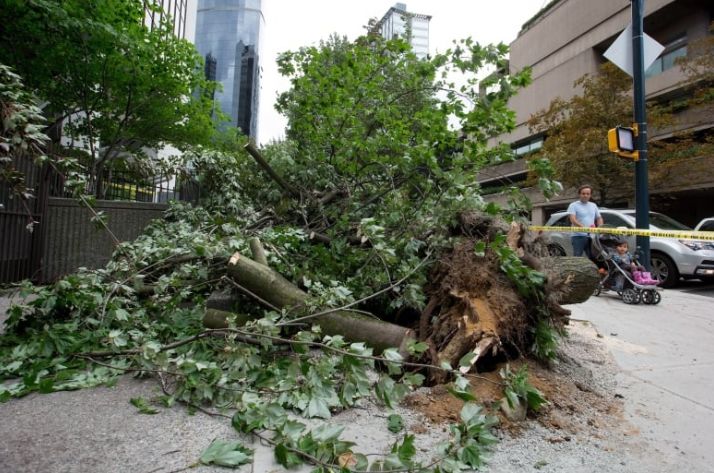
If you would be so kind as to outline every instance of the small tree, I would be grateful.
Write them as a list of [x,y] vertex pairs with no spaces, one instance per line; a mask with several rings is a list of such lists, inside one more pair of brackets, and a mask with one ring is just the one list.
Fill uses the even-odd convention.
[[607,204],[615,192],[623,193],[632,188],[634,167],[632,162],[616,158],[608,150],[606,137],[608,129],[618,125],[629,125],[632,120],[632,104],[628,93],[631,87],[631,78],[611,64],[604,64],[598,76],[587,75],[577,80],[573,86],[581,88],[582,93],[568,100],[558,98],[552,101],[548,109],[536,113],[528,122],[532,133],[548,133],[540,153],[550,159],[558,179],[567,187],[576,187],[584,182],[591,183],[599,193],[601,204]]

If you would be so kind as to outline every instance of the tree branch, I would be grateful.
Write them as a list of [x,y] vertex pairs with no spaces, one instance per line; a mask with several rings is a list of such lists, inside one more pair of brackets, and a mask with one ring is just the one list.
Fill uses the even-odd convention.
[[300,192],[292,186],[276,172],[262,156],[252,143],[249,142],[243,147],[255,160],[262,169],[284,190],[293,197],[300,197]]

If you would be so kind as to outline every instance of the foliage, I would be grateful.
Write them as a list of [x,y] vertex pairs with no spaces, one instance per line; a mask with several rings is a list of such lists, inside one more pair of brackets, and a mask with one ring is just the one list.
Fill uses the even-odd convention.
[[32,217],[32,213],[26,202],[33,198],[33,190],[27,187],[24,173],[17,170],[16,160],[21,156],[43,156],[43,146],[48,137],[41,132],[43,119],[36,99],[29,94],[23,86],[21,78],[8,67],[0,63],[0,183],[5,184],[11,193],[21,199],[28,215],[28,229],[32,229],[35,223]]
[[[473,176],[480,166],[508,157],[506,149],[488,149],[487,139],[514,127],[514,115],[505,107],[509,97],[528,80],[527,73],[485,78],[485,94],[479,95],[477,80],[481,67],[503,67],[507,50],[503,45],[483,47],[467,39],[432,60],[418,61],[403,42],[368,36],[351,43],[337,38],[281,57],[280,68],[291,77],[293,88],[279,99],[279,107],[291,120],[287,141],[269,145],[262,152],[270,168],[289,182],[287,188],[272,179],[241,148],[246,139],[228,132],[217,137],[209,146],[197,142],[187,150],[185,165],[197,173],[205,191],[202,208],[173,205],[163,221],[155,221],[137,241],[119,244],[110,262],[102,269],[80,271],[44,288],[24,288],[34,296],[25,305],[13,307],[0,343],[0,380],[13,380],[0,388],[0,399],[113,383],[121,372],[158,376],[164,391],[163,403],[236,409],[231,422],[236,430],[275,443],[276,460],[288,468],[309,461],[320,471],[408,469],[452,473],[482,466],[487,449],[495,440],[490,430],[496,421],[468,402],[435,464],[419,465],[412,435],[402,436],[386,457],[369,462],[340,437],[341,427],[325,424],[310,430],[293,415],[325,419],[369,396],[390,409],[425,379],[421,373],[411,371],[397,349],[388,349],[376,357],[364,343],[348,343],[340,336],[324,336],[318,326],[297,325],[293,311],[265,309],[246,296],[240,313],[251,321],[239,327],[232,319],[227,329],[204,331],[201,322],[207,295],[216,289],[233,287],[224,276],[227,256],[248,250],[248,238],[258,235],[266,250],[269,266],[307,290],[312,311],[365,301],[362,308],[376,308],[385,319],[401,312],[414,315],[424,304],[423,288],[434,257],[451,246],[449,231],[461,211],[481,208],[494,215],[502,210],[483,203]],[[500,240],[495,245],[504,270],[521,293],[536,305],[541,303],[542,276],[525,268]],[[236,442],[217,441],[201,456],[202,463],[235,464],[248,460],[249,453]],[[461,397],[468,393],[468,381],[449,366],[430,367],[456,377],[453,391]],[[460,87],[444,79],[454,70],[467,75]],[[407,348],[411,354],[424,353],[428,345],[416,343]],[[40,12],[57,11],[42,0],[36,1]],[[465,135],[450,128],[449,120],[457,120]],[[384,370],[375,378],[371,373],[377,364]],[[146,410],[148,403],[136,400],[136,407]],[[313,241],[317,233],[328,243]]]
[[130,403],[135,407],[136,407],[139,413],[144,414],[151,415],[158,414],[158,410],[150,406],[144,398],[140,397],[136,398],[131,398]]
[[631,78],[610,63],[602,65],[599,75],[587,75],[577,80],[573,87],[582,92],[568,100],[556,98],[546,110],[537,113],[528,123],[532,132],[546,132],[547,136],[540,152],[535,157],[547,156],[553,166],[557,178],[567,187],[577,187],[583,183],[590,183],[599,193],[601,205],[607,205],[614,190],[625,191],[632,188],[634,165],[631,161],[614,158],[608,150],[606,137],[608,129],[618,125],[629,125],[632,121],[632,105],[629,93],[631,86]]
[[173,37],[171,22],[164,21],[150,30],[143,24],[144,4],[138,0],[88,1],[4,0],[0,13],[0,22],[4,25],[0,34],[0,61],[13,67],[43,102],[43,113],[48,120],[46,132],[57,143],[63,129],[72,142],[71,146],[88,152],[90,158],[89,173],[95,177],[106,163],[131,155],[135,164],[147,159],[141,148],[171,144],[179,148],[188,143],[208,143],[214,128],[211,117],[212,103],[202,94],[192,95],[195,90],[205,90],[213,87],[202,78],[201,60],[190,42]]
[[528,380],[528,371],[526,365],[523,365],[514,373],[508,365],[500,370],[500,377],[505,381],[504,393],[506,400],[511,408],[515,408],[516,406],[524,403],[527,408],[533,411],[539,411],[547,402],[542,392],[530,384]]
[[387,419],[388,426],[388,430],[391,432],[396,433],[404,429],[404,423],[403,419],[400,415],[396,414],[390,414]]
[[200,458],[200,462],[207,465],[212,464],[234,468],[252,461],[252,450],[245,447],[237,441],[214,440],[211,444],[202,454]]
[[485,465],[486,455],[491,445],[498,441],[489,430],[498,422],[496,418],[485,414],[482,407],[468,401],[463,407],[460,414],[460,424],[451,425],[452,440],[441,445],[438,451],[447,458],[434,469],[435,473],[457,473],[462,471],[480,468]]
[[[633,115],[631,93],[632,79],[611,63],[604,63],[597,75],[586,75],[574,82],[574,88],[580,92],[569,99],[555,98],[547,109],[537,112],[529,121],[531,132],[547,134],[543,148],[528,160],[532,161],[547,158],[552,163],[555,175],[565,186],[573,188],[588,182],[598,191],[601,205],[609,205],[621,201],[632,192],[635,163],[630,160],[617,158],[607,149],[607,130],[618,125],[631,125]],[[709,171],[707,161],[699,159],[713,150],[711,134],[684,129],[688,119],[684,112],[692,108],[710,108],[713,96],[711,85],[714,81],[711,59],[714,40],[709,36],[691,44],[688,56],[676,62],[687,78],[680,85],[685,93],[684,97],[662,100],[655,98],[647,102],[648,137],[655,137],[659,134],[670,134],[671,138],[648,141],[649,179],[652,187],[660,187],[687,168],[689,176]]]
[[546,317],[542,317],[537,321],[534,332],[533,352],[538,359],[546,361],[555,359],[558,342],[559,338],[565,336],[566,332],[561,328],[554,326]]

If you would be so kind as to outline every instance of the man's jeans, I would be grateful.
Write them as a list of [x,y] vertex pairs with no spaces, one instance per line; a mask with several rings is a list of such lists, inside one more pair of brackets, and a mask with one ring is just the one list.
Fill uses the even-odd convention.
[[573,248],[573,252],[574,256],[582,256],[584,251],[588,258],[592,259],[591,246],[591,240],[589,236],[572,236],[571,241]]

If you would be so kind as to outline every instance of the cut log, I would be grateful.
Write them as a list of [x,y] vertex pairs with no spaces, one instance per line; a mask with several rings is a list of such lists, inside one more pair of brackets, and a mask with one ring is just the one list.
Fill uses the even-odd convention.
[[[308,320],[320,326],[325,335],[341,335],[349,342],[365,342],[379,353],[390,347],[398,348],[401,354],[406,357],[408,344],[416,339],[412,330],[368,316],[363,313],[344,309],[339,309]],[[275,271],[244,256],[237,253],[229,260],[228,273],[238,284],[276,307],[303,312],[308,300],[308,295]]]
[[585,302],[594,292],[598,285],[600,279],[595,264],[585,257],[547,257],[541,259],[543,270],[548,279],[549,288],[556,297],[557,302],[561,304],[572,304]]

